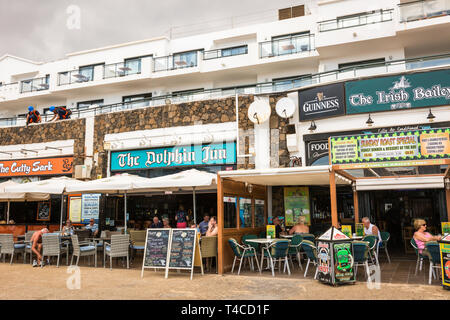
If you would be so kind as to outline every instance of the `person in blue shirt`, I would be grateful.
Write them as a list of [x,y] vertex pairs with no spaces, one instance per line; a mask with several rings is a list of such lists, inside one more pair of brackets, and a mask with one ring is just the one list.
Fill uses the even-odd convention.
[[54,114],[53,118],[48,121],[50,121],[59,120],[70,119],[71,112],[72,111],[65,108],[67,107],[63,106],[59,107],[51,106],[49,109],[50,111],[54,113]]
[[85,227],[86,229],[91,231],[91,235],[94,237],[96,237],[98,233],[98,225],[96,224],[94,219],[90,219],[90,223]]
[[164,226],[162,222],[160,221],[158,216],[154,216],[153,218],[153,222],[150,226],[150,228],[164,228]]
[[209,220],[210,218],[208,214],[207,214],[203,217],[203,221],[199,223],[199,229],[201,234],[203,235],[207,232],[209,225]]

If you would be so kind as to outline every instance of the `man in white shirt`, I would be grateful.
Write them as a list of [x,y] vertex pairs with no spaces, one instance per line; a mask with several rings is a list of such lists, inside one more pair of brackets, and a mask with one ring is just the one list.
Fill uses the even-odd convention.
[[377,226],[371,224],[370,220],[368,217],[364,217],[362,218],[362,222],[364,225],[364,231],[365,235],[373,235],[378,237],[380,243],[382,241],[381,234]]

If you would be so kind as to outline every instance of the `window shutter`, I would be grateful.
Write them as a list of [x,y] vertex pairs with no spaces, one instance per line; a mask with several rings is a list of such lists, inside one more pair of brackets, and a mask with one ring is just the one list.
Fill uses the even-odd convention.
[[297,17],[304,16],[305,14],[305,10],[304,5],[298,5],[300,6],[296,6],[292,7],[292,18]]
[[291,8],[287,8],[283,9],[279,9],[279,20],[290,19],[291,17]]

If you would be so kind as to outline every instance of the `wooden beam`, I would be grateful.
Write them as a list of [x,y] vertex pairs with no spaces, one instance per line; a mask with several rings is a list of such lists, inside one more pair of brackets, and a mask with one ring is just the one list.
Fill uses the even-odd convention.
[[358,223],[359,223],[359,208],[358,197],[358,193],[355,189],[353,192],[354,208],[354,214],[355,224]]
[[330,187],[330,191],[331,211],[332,225],[336,227],[338,226],[337,204],[336,184],[335,179],[335,171],[331,170],[329,175]]
[[224,270],[223,261],[223,256],[224,252],[223,247],[223,242],[224,220],[224,214],[223,195],[223,191],[222,178],[217,173],[217,221],[219,229],[218,230],[218,272],[221,276]]

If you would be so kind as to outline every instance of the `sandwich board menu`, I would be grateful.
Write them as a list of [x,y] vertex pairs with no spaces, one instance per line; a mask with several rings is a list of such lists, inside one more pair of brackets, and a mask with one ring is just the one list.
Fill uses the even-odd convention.
[[171,233],[171,229],[158,229],[147,229],[144,257],[142,270],[141,277],[143,277],[143,273],[145,268],[166,268],[168,257],[168,250],[170,237]]
[[192,281],[194,267],[199,265],[203,276],[203,268],[199,243],[199,239],[197,229],[190,228],[182,229],[153,229],[149,228],[147,232],[146,242],[141,277],[143,277],[144,268],[165,269],[165,278],[168,278],[168,273],[169,269],[184,270],[191,270],[191,279]]

